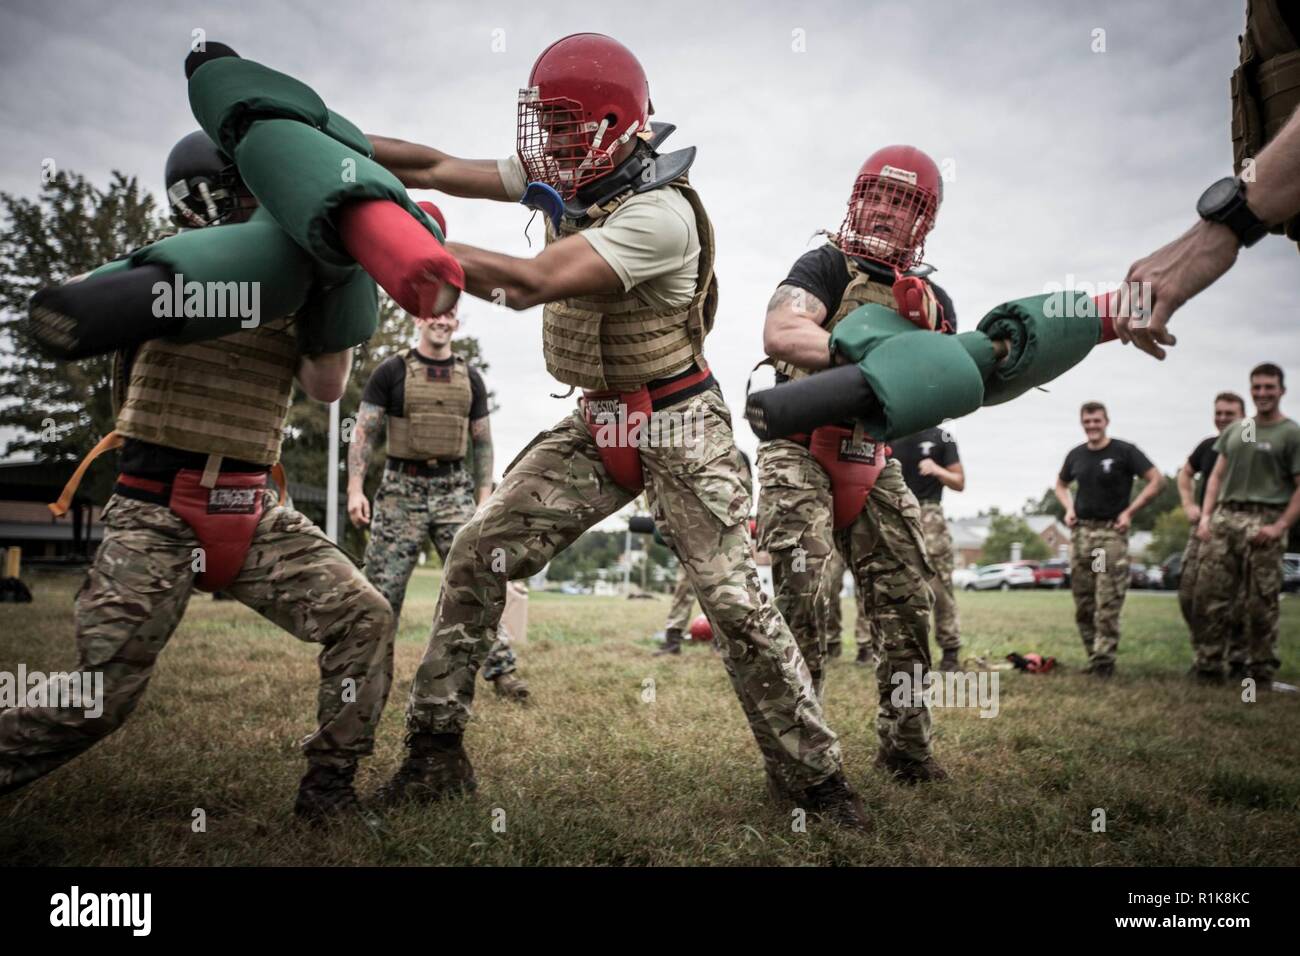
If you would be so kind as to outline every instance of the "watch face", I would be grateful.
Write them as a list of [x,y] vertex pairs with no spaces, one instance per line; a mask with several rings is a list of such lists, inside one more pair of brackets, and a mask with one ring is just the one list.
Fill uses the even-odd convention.
[[1202,195],[1198,201],[1197,208],[1199,214],[1206,218],[1213,218],[1218,213],[1222,213],[1235,197],[1239,186],[1234,178],[1224,178],[1212,184]]

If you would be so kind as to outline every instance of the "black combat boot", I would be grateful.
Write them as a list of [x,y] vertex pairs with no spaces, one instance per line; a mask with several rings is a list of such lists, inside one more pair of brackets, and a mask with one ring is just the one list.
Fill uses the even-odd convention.
[[317,825],[359,812],[360,804],[354,788],[355,764],[340,767],[336,765],[312,762],[302,780],[294,806],[295,816]]
[[948,648],[943,650],[942,658],[939,669],[943,672],[956,672],[960,670],[957,648]]
[[1243,679],[1247,676],[1247,670],[1245,661],[1231,661],[1228,676],[1232,681],[1239,681]]
[[442,734],[415,732],[406,736],[407,756],[391,780],[377,791],[376,802],[382,806],[394,806],[405,802],[426,803],[472,794],[478,787],[469,759],[463,748],[461,735],[452,733]]
[[655,656],[659,656],[671,654],[676,655],[680,654],[683,642],[683,636],[681,630],[676,628],[666,629],[665,636],[664,646],[655,651]]
[[949,775],[931,754],[923,760],[919,761],[907,757],[892,749],[881,746],[875,761],[875,767],[886,770],[896,781],[908,784],[943,781],[948,779]]
[[805,789],[796,802],[807,811],[839,826],[860,831],[871,830],[871,822],[860,799],[848,785],[842,772],[838,771],[820,783]]
[[827,658],[832,659],[839,659],[842,655],[842,644],[840,641],[836,641],[827,645]]
[[855,663],[859,665],[874,667],[876,662],[875,656],[870,646],[861,643],[857,648]]

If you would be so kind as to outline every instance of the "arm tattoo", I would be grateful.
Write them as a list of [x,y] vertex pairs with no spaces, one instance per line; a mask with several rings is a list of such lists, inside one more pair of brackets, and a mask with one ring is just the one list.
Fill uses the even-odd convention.
[[816,296],[802,288],[786,284],[782,284],[776,289],[767,306],[768,313],[787,305],[791,311],[797,315],[809,318],[819,322],[825,316],[826,308]]
[[474,484],[476,490],[492,486],[494,469],[493,450],[489,416],[484,417],[471,421],[471,434],[474,451]]
[[350,480],[364,481],[369,461],[370,453],[375,443],[379,426],[386,415],[383,406],[362,401],[360,405],[348,452],[348,475]]

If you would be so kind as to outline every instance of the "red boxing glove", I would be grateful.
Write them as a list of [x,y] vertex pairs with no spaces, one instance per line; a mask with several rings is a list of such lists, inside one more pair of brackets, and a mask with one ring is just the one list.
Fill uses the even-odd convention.
[[933,331],[941,331],[944,326],[942,308],[929,283],[917,276],[904,276],[896,280],[892,287],[897,310],[901,315],[922,329]]
[[356,201],[343,206],[338,213],[337,227],[346,249],[375,281],[407,312],[420,318],[444,314],[454,306],[465,284],[463,268],[425,226],[394,201],[377,199]]

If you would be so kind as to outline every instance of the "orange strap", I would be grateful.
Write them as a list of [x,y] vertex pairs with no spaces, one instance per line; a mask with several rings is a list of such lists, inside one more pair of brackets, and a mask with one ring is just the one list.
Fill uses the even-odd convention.
[[68,510],[85,473],[94,460],[106,451],[120,448],[124,442],[124,437],[116,431],[112,431],[101,439],[80,463],[65,486],[57,501],[46,506],[57,517],[63,516]]
[[271,476],[279,490],[279,497],[278,504],[283,507],[288,499],[287,488],[287,476],[282,462],[277,461],[271,468]]

